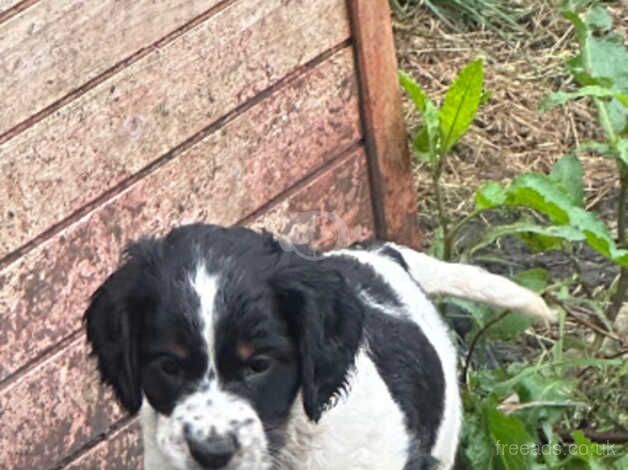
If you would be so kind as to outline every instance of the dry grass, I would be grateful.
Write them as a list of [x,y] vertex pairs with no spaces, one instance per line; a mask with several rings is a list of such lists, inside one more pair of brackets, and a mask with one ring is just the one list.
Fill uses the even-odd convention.
[[[548,171],[556,159],[573,149],[578,143],[597,136],[597,118],[586,102],[578,102],[543,113],[537,110],[539,103],[549,92],[571,86],[563,62],[574,53],[575,43],[570,25],[558,15],[555,1],[535,0],[529,3],[529,10],[522,23],[522,31],[510,34],[508,41],[491,31],[471,31],[460,33],[448,32],[442,24],[421,8],[415,8],[410,15],[394,17],[394,29],[400,67],[411,74],[427,91],[430,96],[440,102],[449,83],[465,63],[480,55],[485,58],[485,85],[493,97],[481,110],[472,128],[450,157],[443,176],[448,213],[460,215],[469,211],[472,203],[470,196],[485,180],[506,181],[525,170]],[[583,161],[585,172],[587,205],[591,207],[600,204],[603,215],[612,216],[612,204],[607,201],[619,191],[614,164],[599,157],[585,157]],[[430,233],[435,223],[429,171],[419,165],[415,168],[421,225],[426,233]],[[412,133],[420,121],[408,100],[404,99],[406,119]],[[618,18],[625,18],[627,11],[615,12]]]

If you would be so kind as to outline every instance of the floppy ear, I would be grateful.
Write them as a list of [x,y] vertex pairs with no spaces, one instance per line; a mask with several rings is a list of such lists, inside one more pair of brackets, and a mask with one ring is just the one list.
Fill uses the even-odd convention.
[[98,368],[102,382],[111,385],[119,401],[128,412],[135,413],[139,410],[142,401],[139,364],[139,339],[143,314],[150,308],[154,298],[141,278],[142,266],[135,257],[127,255],[127,259],[119,269],[108,277],[104,283],[95,291],[84,315],[88,341],[92,347],[92,354],[97,357]]
[[299,258],[289,266],[279,269],[270,282],[275,293],[279,308],[298,344],[301,364],[301,383],[305,412],[311,420],[318,421],[325,409],[346,387],[347,374],[353,366],[356,353],[361,341],[364,315],[360,303],[342,275],[336,270],[326,266],[326,260],[308,260]]

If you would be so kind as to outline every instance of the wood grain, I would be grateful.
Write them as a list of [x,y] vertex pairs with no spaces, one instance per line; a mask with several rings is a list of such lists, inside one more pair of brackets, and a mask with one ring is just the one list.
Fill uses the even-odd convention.
[[357,94],[351,50],[347,48],[255,106],[76,223],[0,271],[0,364],[0,381],[80,327],[80,316],[89,295],[116,264],[121,245],[129,239],[144,233],[155,233],[186,220],[202,220],[231,225],[253,212],[361,138]]
[[379,237],[420,248],[420,237],[416,212],[416,198],[408,149],[397,76],[397,67],[388,0],[348,0],[353,33],[355,40],[361,92],[361,105],[373,193],[375,219]]
[[101,195],[105,190],[114,188],[175,146],[182,143],[320,54],[349,38],[345,0],[321,0],[314,2],[303,0],[249,0],[237,3],[161,49],[157,50],[16,137],[0,147],[0,248],[0,259]]
[[137,418],[110,435],[108,438],[78,457],[63,468],[67,470],[125,470],[138,469],[142,468],[143,457],[142,448],[141,433],[139,423]]
[[[50,468],[111,427],[120,418],[120,411],[97,384],[93,363],[88,361],[84,337],[81,335],[42,363],[0,391],[0,415],[3,431],[0,435],[0,467],[21,470],[36,468]],[[310,242],[322,248],[333,246],[340,237],[339,227],[351,227],[351,232],[346,241],[350,242],[372,236],[372,218],[365,156],[362,149],[358,149],[329,165],[326,170],[291,194],[286,200],[279,202],[250,222],[252,226],[287,231],[294,225],[300,225],[299,232],[312,235]],[[309,214],[306,219],[301,214]]]
[[0,25],[0,135],[25,119],[49,105],[137,51],[150,45],[216,5],[221,0],[108,0],[81,2],[69,0],[41,0],[26,12]]

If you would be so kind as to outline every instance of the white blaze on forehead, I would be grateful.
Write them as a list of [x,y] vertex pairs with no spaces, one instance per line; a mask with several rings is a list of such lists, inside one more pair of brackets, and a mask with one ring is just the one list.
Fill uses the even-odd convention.
[[214,343],[215,341],[214,322],[215,302],[219,284],[217,275],[210,274],[204,264],[199,264],[195,272],[191,277],[190,281],[193,288],[196,292],[200,302],[199,317],[202,323],[203,336],[207,344],[208,357],[210,370],[215,370],[214,357]]

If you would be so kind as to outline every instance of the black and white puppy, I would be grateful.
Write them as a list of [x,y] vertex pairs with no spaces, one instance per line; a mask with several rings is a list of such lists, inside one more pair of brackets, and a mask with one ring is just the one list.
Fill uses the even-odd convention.
[[[163,238],[148,238],[129,244],[122,265],[94,293],[85,316],[88,337],[103,381],[112,386],[119,401],[131,413],[140,412],[147,470],[246,469],[342,470],[359,469],[413,470],[429,468],[448,469],[453,465],[461,424],[461,404],[458,392],[455,349],[444,324],[424,290],[477,297],[472,284],[496,287],[490,280],[510,281],[467,266],[442,263],[410,249],[388,243],[321,254],[302,246],[289,251],[273,237],[246,229],[197,224],[177,228]],[[538,301],[532,296],[522,303]]]

